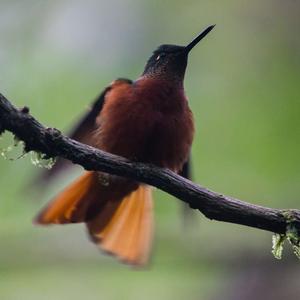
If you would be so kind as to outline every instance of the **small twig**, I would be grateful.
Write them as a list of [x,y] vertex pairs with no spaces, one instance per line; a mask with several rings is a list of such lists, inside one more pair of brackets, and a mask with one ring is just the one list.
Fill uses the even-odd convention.
[[71,161],[75,164],[79,164],[87,170],[101,171],[133,179],[156,187],[189,204],[192,208],[197,209],[204,214],[207,218],[221,221],[245,225],[281,234],[286,234],[287,225],[289,225],[293,219],[293,225],[299,235],[300,229],[300,210],[288,210],[289,217],[286,216],[287,210],[273,209],[252,204],[235,199],[228,196],[222,195],[204,188],[166,169],[162,169],[151,165],[130,161],[124,158],[110,154],[89,146],[75,141],[63,135],[56,129],[50,128],[46,128],[29,114],[29,109],[25,109],[19,110],[10,103],[4,96],[0,94],[0,132],[4,130],[10,131],[25,143],[25,150],[28,151],[34,150],[42,153],[49,157],[61,157]]

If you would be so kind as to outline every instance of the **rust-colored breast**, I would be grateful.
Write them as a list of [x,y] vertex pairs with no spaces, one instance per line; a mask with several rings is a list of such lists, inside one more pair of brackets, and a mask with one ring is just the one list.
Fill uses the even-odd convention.
[[119,155],[134,160],[150,163],[177,171],[181,170],[183,164],[187,160],[192,142],[194,130],[192,114],[190,110],[182,88],[174,86],[167,82],[163,82],[147,78],[149,79],[141,79],[132,84],[124,82],[117,82],[113,84],[112,88],[107,95],[105,101],[102,111],[97,120],[98,128],[96,132],[97,146],[105,151]]

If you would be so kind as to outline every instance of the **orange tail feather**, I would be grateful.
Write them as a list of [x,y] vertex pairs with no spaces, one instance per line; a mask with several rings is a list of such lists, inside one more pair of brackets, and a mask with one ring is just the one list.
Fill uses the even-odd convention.
[[89,232],[94,242],[99,245],[100,248],[109,253],[116,256],[122,261],[130,264],[139,265],[145,265],[148,261],[152,239],[153,224],[152,207],[152,194],[150,186],[140,185],[139,188],[124,198],[119,206],[118,206],[108,222],[103,226],[101,221],[111,209],[109,204],[101,213],[101,214],[87,224]]
[[[118,257],[120,260],[130,264],[141,265],[147,263],[151,246],[152,236],[152,195],[150,186],[141,185],[130,194],[130,188],[125,188],[123,192],[124,182],[119,185],[114,185],[106,187],[100,184],[96,172],[85,172],[81,177],[63,191],[47,206],[38,215],[34,221],[38,224],[60,224],[80,222],[86,222],[92,240],[103,250]],[[94,216],[91,220],[87,216],[87,211],[94,210],[94,206],[96,210]],[[116,188],[122,189],[116,193]]]
[[[35,223],[44,225],[51,224],[59,224],[79,222],[83,222],[85,217],[83,211],[82,206],[80,210],[79,207],[87,203],[86,199],[89,193],[95,182],[94,172],[86,172],[76,180],[69,186],[64,190],[45,207],[37,216],[34,221]],[[80,212],[81,216],[78,216]],[[75,214],[77,215],[75,219]]]

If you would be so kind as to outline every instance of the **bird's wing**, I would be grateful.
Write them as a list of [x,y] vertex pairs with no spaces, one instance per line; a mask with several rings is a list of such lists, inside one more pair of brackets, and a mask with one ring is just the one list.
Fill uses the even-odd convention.
[[182,170],[179,173],[179,175],[186,178],[190,180],[192,180],[191,169],[191,154],[188,159],[183,166]]
[[[114,81],[107,87],[103,91],[92,104],[90,109],[73,127],[73,128],[67,136],[75,140],[88,145],[94,146],[93,136],[92,132],[94,131],[96,123],[96,119],[101,111],[104,104],[107,93],[117,84],[123,83],[132,84],[132,80],[126,79],[121,78]],[[57,175],[61,172],[69,168],[72,164],[68,161],[62,158],[58,158],[54,166],[49,170],[43,170],[39,175],[38,181],[40,181],[44,183],[49,182]]]

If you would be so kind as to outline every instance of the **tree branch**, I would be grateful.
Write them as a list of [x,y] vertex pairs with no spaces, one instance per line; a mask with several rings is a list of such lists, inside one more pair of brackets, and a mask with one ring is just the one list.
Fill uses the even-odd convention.
[[211,191],[196,184],[180,176],[169,170],[160,168],[150,165],[137,162],[133,162],[119,156],[113,155],[75,141],[61,134],[57,129],[51,128],[46,128],[29,114],[29,109],[26,107],[20,110],[13,106],[4,96],[0,94],[0,133],[6,130],[10,131],[21,140],[25,142],[25,151],[35,151],[43,153],[50,157],[62,157],[84,167],[87,170],[101,171],[133,179],[156,187],[189,204],[192,208],[197,209],[210,219],[238,224],[258,228],[276,233],[285,234],[288,226],[293,225],[299,236],[300,230],[300,210],[285,210],[273,209],[252,204],[245,202]]

